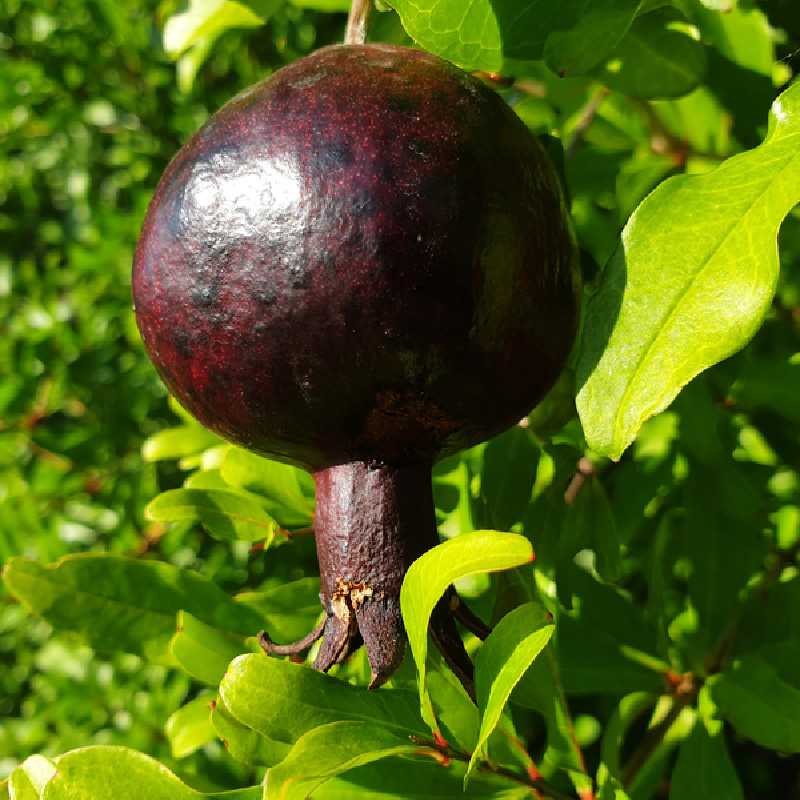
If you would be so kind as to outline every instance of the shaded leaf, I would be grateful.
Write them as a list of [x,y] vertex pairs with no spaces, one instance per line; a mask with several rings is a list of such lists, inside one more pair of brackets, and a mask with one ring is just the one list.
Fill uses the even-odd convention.
[[732,666],[713,678],[709,685],[712,698],[718,707],[720,715],[728,721],[741,736],[751,739],[763,747],[789,753],[800,753],[800,689],[790,685],[781,678],[772,666],[756,654],[749,654],[735,661]]
[[681,745],[670,783],[670,800],[713,800],[718,797],[727,800],[743,800],[744,796],[740,782],[726,746],[721,726],[718,726],[713,734],[708,730],[702,719],[698,719],[690,735]]
[[484,467],[481,477],[480,495],[483,502],[486,526],[499,530],[509,530],[513,524],[522,520],[530,502],[540,451],[529,432],[515,425],[505,433],[489,442],[484,451]]
[[327,783],[314,793],[314,800],[351,800],[360,796],[372,800],[409,800],[409,787],[413,787],[413,800],[452,800],[459,797],[480,798],[491,798],[495,800],[520,800],[531,797],[529,789],[515,786],[506,780],[482,774],[471,778],[468,796],[464,794],[462,783],[466,765],[454,762],[446,769],[431,761],[413,761],[403,758],[389,758],[384,761],[357,768]]
[[406,574],[401,590],[400,601],[403,618],[412,652],[419,674],[419,686],[421,710],[424,719],[434,731],[437,727],[425,684],[429,620],[435,606],[446,590],[454,581],[470,575],[508,569],[530,562],[534,559],[531,542],[521,535],[484,531],[474,531],[447,541],[431,549],[413,563]]
[[800,199],[800,162],[797,145],[800,128],[800,84],[785,91],[773,104],[769,136],[760,147],[732,158],[712,172],[697,176],[676,176],[662,183],[636,210],[623,231],[622,242],[605,271],[599,289],[589,302],[578,369],[580,388],[577,404],[588,442],[593,449],[618,460],[645,420],[664,409],[695,375],[741,348],[757,330],[771,302],[779,269],[775,239],[782,219]]
[[628,32],[610,56],[609,60],[597,74],[599,79],[611,88],[636,98],[655,98],[678,97],[686,94],[696,87],[702,79],[706,68],[706,58],[704,46],[693,36],[685,19],[671,9],[659,9],[636,19]]

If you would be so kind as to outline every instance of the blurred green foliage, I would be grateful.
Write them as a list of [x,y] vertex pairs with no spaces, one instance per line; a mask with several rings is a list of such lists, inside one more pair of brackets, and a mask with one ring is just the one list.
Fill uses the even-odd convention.
[[[312,493],[308,476],[224,444],[172,405],[143,352],[130,308],[130,263],[141,219],[160,174],[178,147],[228,98],[278,67],[342,36],[340,0],[161,3],[108,0],[4,0],[0,5],[0,563],[11,564],[0,606],[0,781],[33,752],[52,757],[83,744],[121,745],[151,754],[200,791],[231,789],[254,782],[294,744],[258,731],[265,710],[247,705],[266,672],[319,699],[319,728],[301,731],[290,704],[270,707],[269,715],[301,736],[294,758],[356,697],[280,664],[249,659],[223,681],[227,702],[206,713],[230,658],[255,643],[185,606],[176,636],[154,648],[130,630],[125,653],[114,653],[91,628],[120,611],[111,603],[75,592],[74,607],[49,608],[46,579],[23,584],[25,557],[45,566],[62,558],[80,576],[80,552],[110,553],[196,571],[242,603],[281,641],[299,637],[317,615],[313,539],[285,534],[309,525]],[[522,603],[538,602],[555,616],[557,635],[516,689],[507,718],[547,778],[565,792],[597,784],[605,797],[622,797],[619,780],[633,800],[696,798],[698,764],[711,764],[725,797],[800,797],[800,762],[795,710],[800,709],[798,554],[800,550],[800,216],[795,210],[780,229],[781,276],[761,331],[744,350],[695,379],[668,410],[649,420],[618,464],[588,450],[574,407],[571,372],[524,426],[437,466],[434,482],[440,530],[447,538],[481,528],[512,530],[535,540],[538,572],[468,578],[458,586],[479,614],[494,621]],[[788,1],[682,0],[626,4],[600,21],[604,42],[591,51],[573,2],[548,16],[514,17],[514,3],[474,0],[474,9],[494,9],[496,26],[480,50],[469,46],[482,20],[443,0],[395,1],[393,11],[375,15],[370,35],[380,41],[408,41],[399,20],[418,41],[472,68],[496,69],[517,79],[495,85],[560,163],[590,287],[618,245],[620,229],[645,196],[672,174],[702,174],[764,139],[770,103],[798,68],[800,12]],[[389,760],[332,780],[324,797],[399,796],[408,789],[407,766]],[[435,663],[427,679],[433,703],[457,737],[472,724],[472,710]],[[464,773],[414,764],[433,796],[453,797]],[[251,547],[259,532],[235,523],[235,503],[255,505],[268,530],[266,555]],[[514,796],[485,774],[470,785],[475,797]],[[361,686],[369,673],[361,654],[339,670],[339,677]],[[163,586],[132,578],[128,586],[153,599]],[[394,687],[414,686],[410,661],[397,676]],[[434,10],[453,24],[436,28]]]

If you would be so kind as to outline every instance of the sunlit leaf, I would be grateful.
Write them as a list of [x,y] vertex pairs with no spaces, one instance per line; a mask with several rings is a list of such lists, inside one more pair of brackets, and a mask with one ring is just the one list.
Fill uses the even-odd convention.
[[279,525],[254,498],[242,492],[210,489],[190,489],[172,489],[159,495],[149,503],[145,510],[147,518],[154,521],[172,522],[197,519],[215,538],[225,541],[241,540],[248,541],[264,540],[266,546],[271,542]]
[[792,87],[773,103],[770,133],[761,147],[730,159],[712,172],[698,176],[677,176],[663,183],[642,203],[626,225],[619,248],[605,270],[601,284],[588,307],[579,366],[578,408],[589,445],[594,449],[617,460],[636,435],[643,422],[666,407],[685,384],[698,373],[742,347],[758,329],[772,299],[779,270],[775,238],[782,219],[800,199],[800,164],[797,142],[800,137],[800,87]]
[[437,726],[425,684],[429,620],[435,606],[446,590],[454,581],[469,575],[509,569],[532,561],[534,556],[530,541],[521,535],[500,533],[492,531],[476,531],[456,537],[435,547],[413,562],[404,579],[400,598],[402,613],[414,659],[418,669],[421,712],[428,725],[435,731]]
[[481,715],[481,723],[478,741],[469,764],[468,773],[474,769],[479,759],[484,756],[484,748],[489,736],[498,724],[503,710],[515,686],[551,638],[554,628],[541,613],[541,608],[536,604],[530,603],[521,606],[506,615],[496,626],[480,648],[476,659],[475,680],[477,700]]

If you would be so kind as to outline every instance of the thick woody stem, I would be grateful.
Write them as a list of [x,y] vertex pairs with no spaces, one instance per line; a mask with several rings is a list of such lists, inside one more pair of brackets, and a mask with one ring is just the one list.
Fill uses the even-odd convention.
[[344,38],[344,43],[348,45],[363,45],[366,40],[367,26],[368,20],[372,7],[372,0],[353,0],[351,5]]
[[[400,610],[400,589],[407,569],[416,558],[438,543],[429,464],[394,466],[357,462],[332,467],[316,473],[317,506],[314,524],[321,579],[321,600],[327,616],[321,645],[314,667],[323,671],[342,661],[364,642],[372,672],[371,688],[381,685],[399,665],[404,653],[406,637]],[[471,682],[471,664],[456,629],[447,601],[443,598],[431,617],[431,634],[447,661],[463,681]]]

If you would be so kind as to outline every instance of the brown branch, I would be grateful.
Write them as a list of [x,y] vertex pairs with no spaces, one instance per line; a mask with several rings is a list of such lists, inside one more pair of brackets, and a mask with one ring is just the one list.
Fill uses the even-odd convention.
[[580,113],[578,120],[566,145],[565,150],[565,157],[569,159],[573,156],[595,118],[598,111],[603,102],[611,91],[606,87],[600,87],[589,99]]
[[567,489],[564,494],[564,502],[568,505],[574,504],[586,480],[596,474],[596,468],[592,461],[586,457],[582,457],[578,462],[575,473]]
[[372,0],[352,0],[351,6],[345,31],[344,42],[347,45],[363,45],[366,41],[367,26],[370,13],[372,9]]

